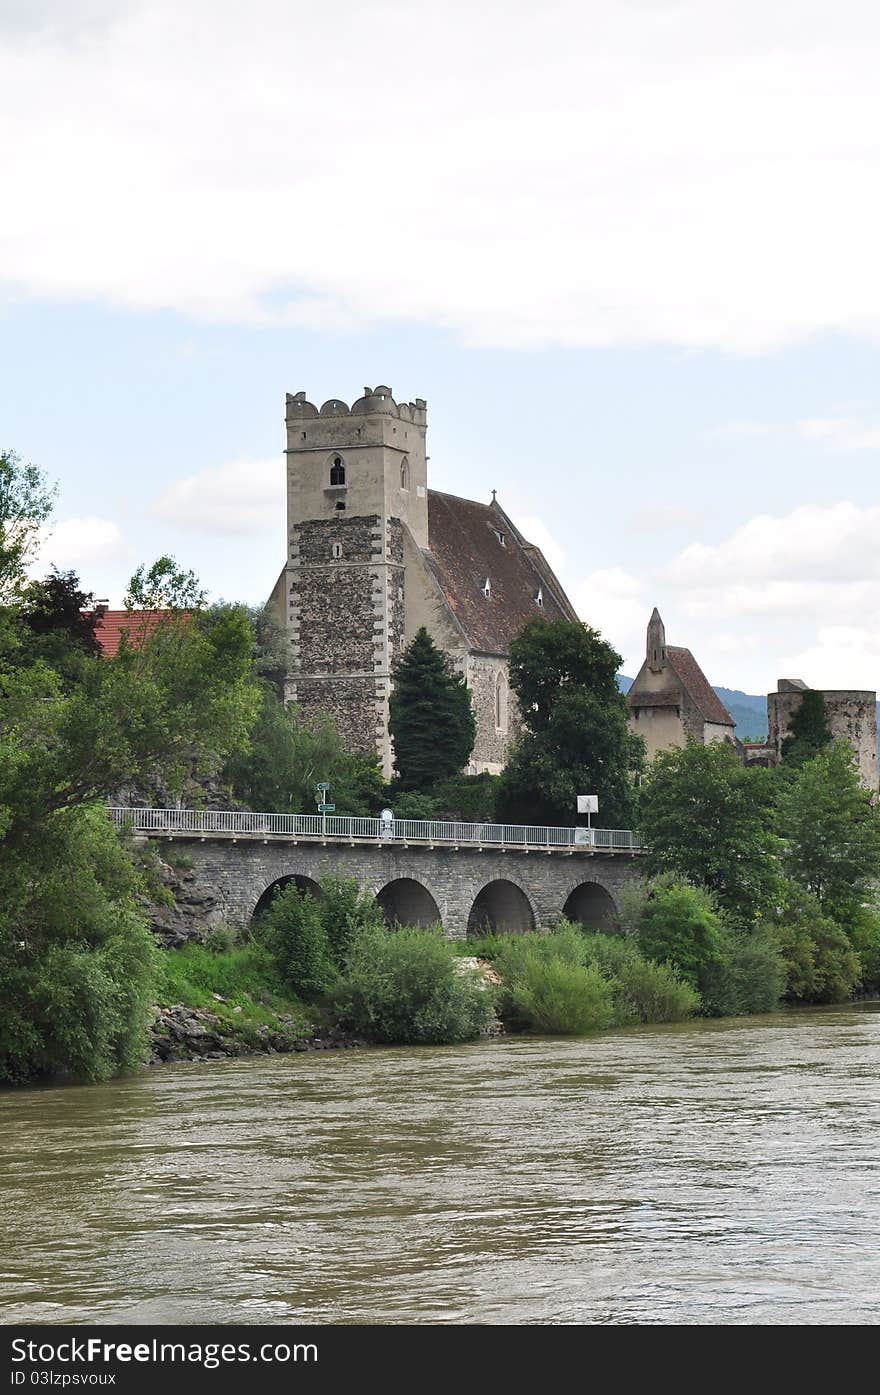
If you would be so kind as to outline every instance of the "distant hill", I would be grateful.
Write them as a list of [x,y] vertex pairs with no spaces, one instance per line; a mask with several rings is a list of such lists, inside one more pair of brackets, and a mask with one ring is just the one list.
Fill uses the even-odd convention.
[[[766,695],[751,695],[741,691],[716,686],[715,691],[730,713],[736,725],[736,734],[742,739],[766,740],[767,728]],[[620,673],[617,677],[618,686],[623,693],[627,693],[634,680]]]

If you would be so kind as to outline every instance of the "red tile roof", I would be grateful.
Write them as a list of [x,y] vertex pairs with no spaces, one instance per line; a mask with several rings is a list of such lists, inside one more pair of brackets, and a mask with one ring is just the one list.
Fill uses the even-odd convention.
[[690,650],[682,647],[667,646],[667,653],[669,661],[680,682],[705,721],[735,727],[734,720],[710,684]]
[[[425,556],[471,648],[480,652],[507,655],[511,643],[528,620],[536,616],[577,620],[577,615],[541,551],[525,540],[495,500],[487,505],[429,489],[428,498],[429,550]],[[490,590],[488,598],[483,591],[488,578]],[[540,590],[543,605],[536,599]]]
[[129,643],[136,645],[140,640],[153,632],[162,619],[172,612],[165,610],[142,611],[132,610],[108,610],[104,611],[96,621],[95,636],[105,657],[113,657],[117,654],[123,633],[127,635]]

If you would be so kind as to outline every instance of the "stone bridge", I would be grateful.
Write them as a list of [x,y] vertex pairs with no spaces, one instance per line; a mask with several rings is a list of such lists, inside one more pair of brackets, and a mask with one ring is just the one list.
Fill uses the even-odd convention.
[[[451,939],[488,932],[520,932],[553,924],[562,916],[595,928],[612,928],[617,920],[620,888],[641,879],[640,850],[633,835],[616,835],[618,842],[628,836],[631,846],[615,851],[577,842],[574,836],[586,830],[504,829],[505,845],[487,843],[495,826],[479,826],[479,842],[457,835],[457,843],[444,846],[436,830],[414,841],[396,823],[393,835],[363,836],[298,828],[295,834],[244,826],[245,815],[223,815],[216,828],[207,823],[211,815],[179,810],[173,826],[160,823],[163,811],[113,810],[116,823],[131,823],[134,834],[148,834],[166,846],[172,843],[192,861],[193,870],[217,892],[229,923],[242,929],[269,904],[277,888],[293,881],[302,889],[320,894],[320,878],[327,873],[353,878],[375,894],[389,921],[404,924],[440,924]],[[514,846],[517,832],[529,835]]]

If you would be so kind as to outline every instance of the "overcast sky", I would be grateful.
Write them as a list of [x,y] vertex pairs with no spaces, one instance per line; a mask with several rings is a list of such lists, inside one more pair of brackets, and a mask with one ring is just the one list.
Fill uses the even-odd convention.
[[556,565],[583,619],[603,630],[635,673],[651,608],[658,604],[671,642],[690,646],[713,682],[762,692],[784,674],[824,687],[880,687],[880,275],[880,9],[866,0],[581,0],[547,4],[341,0],[0,0],[0,441],[61,482],[57,522],[42,559],[78,569],[89,588],[118,600],[135,565],[169,549],[219,597],[263,600],[283,563],[283,393],[354,399],[366,384],[389,383],[400,398],[427,397],[431,486],[500,502]]

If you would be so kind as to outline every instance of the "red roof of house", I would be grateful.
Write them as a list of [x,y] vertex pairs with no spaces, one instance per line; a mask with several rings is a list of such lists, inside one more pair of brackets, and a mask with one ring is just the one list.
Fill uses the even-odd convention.
[[126,635],[130,644],[136,645],[155,630],[160,621],[172,612],[165,610],[140,611],[136,610],[114,610],[108,609],[103,612],[96,621],[95,632],[96,639],[105,657],[114,657],[118,652],[123,633]]

